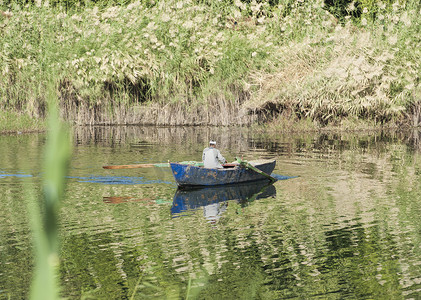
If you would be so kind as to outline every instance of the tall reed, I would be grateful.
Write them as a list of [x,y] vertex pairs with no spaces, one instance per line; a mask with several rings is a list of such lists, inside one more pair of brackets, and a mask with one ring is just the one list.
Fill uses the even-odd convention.
[[31,299],[41,300],[52,299],[59,299],[59,286],[58,277],[59,255],[58,222],[58,210],[60,201],[63,196],[65,185],[65,179],[67,172],[71,154],[70,133],[66,125],[59,121],[57,103],[57,99],[55,86],[50,83],[47,90],[48,92],[47,98],[49,110],[49,120],[47,142],[46,142],[43,167],[43,196],[39,203],[32,196],[30,207],[32,228],[34,236],[34,243],[36,252],[35,259],[35,267],[34,276],[31,288]]

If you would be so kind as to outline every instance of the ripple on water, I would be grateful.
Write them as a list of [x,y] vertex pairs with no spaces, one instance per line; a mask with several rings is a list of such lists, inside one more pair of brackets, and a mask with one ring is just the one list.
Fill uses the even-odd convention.
[[162,183],[174,185],[174,182],[159,180],[153,180],[147,179],[143,177],[121,176],[110,176],[91,175],[89,176],[85,176],[81,177],[75,176],[70,176],[67,178],[77,180],[78,182],[87,183],[97,183],[107,185],[133,185],[154,184],[158,184]]

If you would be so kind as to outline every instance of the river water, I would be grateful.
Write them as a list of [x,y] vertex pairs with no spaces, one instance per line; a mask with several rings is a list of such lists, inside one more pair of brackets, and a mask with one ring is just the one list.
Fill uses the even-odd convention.
[[[65,195],[60,208],[59,232],[61,244],[60,261],[60,281],[63,297],[70,299],[183,299],[187,298],[214,299],[421,299],[421,157],[417,140],[391,133],[341,134],[264,134],[247,129],[214,128],[91,127],[75,129],[73,153]],[[24,134],[16,136],[4,135],[0,137],[0,299],[27,299],[34,266],[28,208],[28,194],[40,196],[44,134]],[[192,191],[178,191],[169,168],[162,167],[118,170],[105,170],[101,166],[111,164],[133,164],[174,161],[201,160],[202,151],[209,139],[216,139],[223,155],[231,162],[237,155],[249,160],[256,158],[273,158],[278,161],[273,174],[280,180],[271,186],[250,184],[238,187]]]

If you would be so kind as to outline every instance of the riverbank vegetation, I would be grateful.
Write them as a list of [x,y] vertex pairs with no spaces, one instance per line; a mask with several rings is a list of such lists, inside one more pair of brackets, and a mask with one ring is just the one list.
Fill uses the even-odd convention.
[[418,0],[389,1],[338,1],[302,0],[296,1],[284,0],[263,2],[234,0],[208,1],[190,0],[148,1],[95,3],[91,2],[51,2],[38,0],[31,4],[1,1],[0,30],[0,104],[2,110],[12,110],[39,120],[45,118],[45,101],[46,77],[54,73],[62,118],[77,124],[225,125],[247,125],[258,122],[269,124],[273,128],[282,127],[286,120],[293,125],[297,121],[317,127],[339,125],[350,120],[363,121],[376,125],[404,124],[418,126],[421,120],[421,91],[420,84],[421,38],[420,4]]
[[45,130],[46,124],[45,120],[38,118],[33,118],[29,115],[22,112],[18,112],[14,110],[0,110],[0,133],[8,133],[12,134],[28,132],[35,132]]

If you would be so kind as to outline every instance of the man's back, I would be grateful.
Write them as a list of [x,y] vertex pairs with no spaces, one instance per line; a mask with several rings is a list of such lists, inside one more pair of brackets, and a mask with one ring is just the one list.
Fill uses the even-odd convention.
[[205,168],[223,168],[223,167],[220,162],[225,162],[225,159],[221,154],[219,150],[213,147],[208,147],[204,149],[203,153],[202,158],[204,165]]

